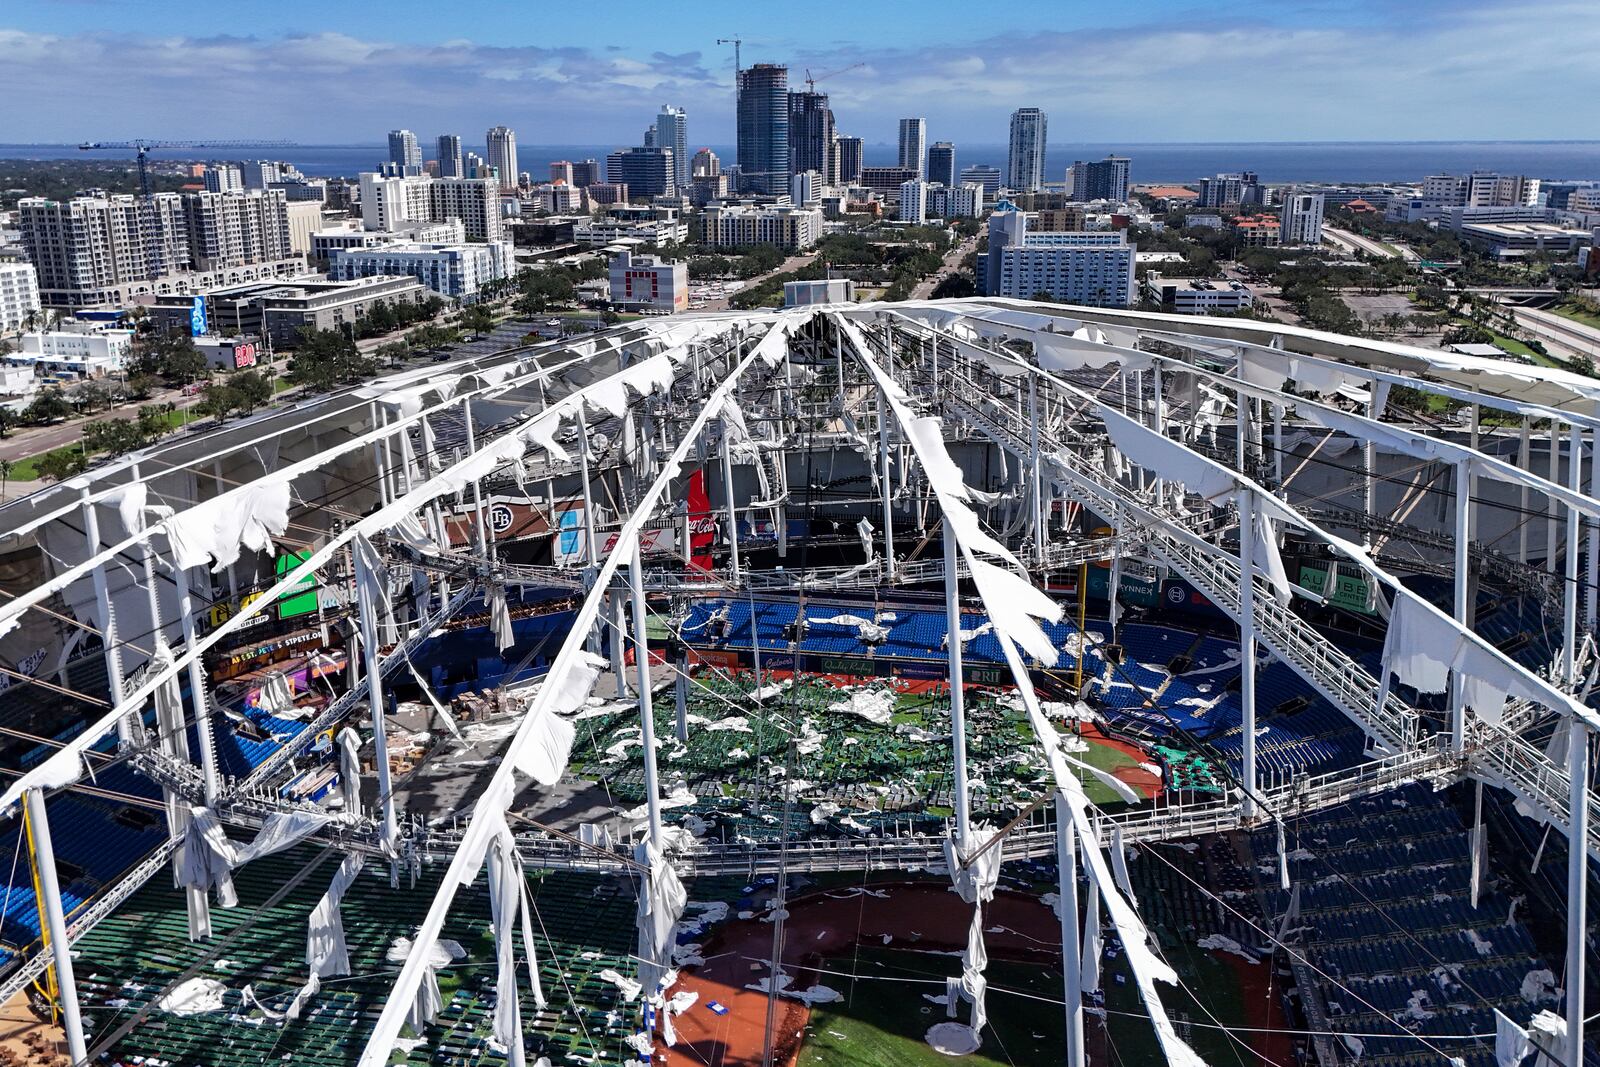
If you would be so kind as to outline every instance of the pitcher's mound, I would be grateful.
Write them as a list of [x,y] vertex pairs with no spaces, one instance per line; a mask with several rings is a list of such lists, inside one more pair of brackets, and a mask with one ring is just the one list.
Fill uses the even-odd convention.
[[925,1035],[925,1039],[931,1047],[940,1053],[949,1056],[964,1056],[976,1052],[981,1046],[981,1040],[977,1033],[968,1026],[957,1022],[941,1022],[930,1028]]

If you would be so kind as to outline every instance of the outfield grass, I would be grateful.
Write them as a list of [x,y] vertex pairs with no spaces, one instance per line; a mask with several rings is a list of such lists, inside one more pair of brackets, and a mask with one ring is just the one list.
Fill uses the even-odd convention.
[[[957,957],[886,949],[862,950],[859,955],[828,960],[820,966],[835,973],[860,975],[859,979],[824,974],[816,980],[845,994],[846,1000],[813,1008],[807,1037],[797,1060],[802,1067],[948,1067],[952,1060],[929,1047],[924,1037],[928,1028],[947,1019],[945,1006],[925,1001],[923,994],[943,996],[943,978],[960,974]],[[986,1001],[990,1021],[980,1051],[960,1061],[978,1067],[993,1067],[1060,1062],[1064,1040],[1064,1014],[1058,1006],[992,991]],[[994,961],[986,970],[991,987],[1020,990],[1059,1000],[1061,992],[1060,970]],[[964,1004],[958,1011],[958,1021],[966,1021],[969,1010]],[[907,978],[930,984],[882,980],[888,978]]]
[[[858,956],[826,960],[820,967],[837,973],[815,979],[845,995],[846,1000],[813,1008],[808,1033],[798,1061],[801,1067],[926,1067],[952,1062],[926,1045],[926,1029],[946,1019],[945,1006],[925,1001],[923,994],[942,995],[942,985],[883,980],[890,978],[936,981],[959,974],[958,957],[893,949],[863,949]],[[989,1067],[1061,1062],[1065,1042],[1060,966],[991,961],[987,969],[989,1022],[982,1048],[963,1062]],[[1163,1002],[1180,1033],[1208,1064],[1232,1064],[1256,1060],[1220,1030],[1206,1028],[1215,1022],[1230,1027],[1250,1027],[1237,972],[1230,963],[1196,946],[1190,932],[1174,932],[1162,938],[1165,957],[1180,977],[1183,987],[1159,986]],[[1102,1032],[1100,1020],[1086,1012],[1084,1027],[1091,1056],[1103,1053],[1107,1040],[1116,1049],[1117,1061],[1125,1065],[1162,1063],[1163,1057],[1123,957],[1102,962],[1108,1030]],[[969,1008],[961,1006],[957,1021],[967,1021]],[[1205,996],[1203,1004],[1190,995],[1193,990]],[[860,975],[855,981],[839,974]]]

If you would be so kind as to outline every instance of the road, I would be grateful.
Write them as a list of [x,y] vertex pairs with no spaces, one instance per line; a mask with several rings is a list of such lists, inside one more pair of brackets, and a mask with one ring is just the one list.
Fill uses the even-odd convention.
[[1554,313],[1533,308],[1509,307],[1508,311],[1522,327],[1544,342],[1552,355],[1585,355],[1600,362],[1600,330]]
[[941,279],[958,268],[963,258],[977,247],[979,237],[975,234],[973,237],[963,240],[943,258],[941,268],[931,276],[916,285],[912,291],[911,299],[918,300],[929,298]]
[[814,260],[818,254],[817,250],[795,254],[787,258],[772,271],[746,280],[744,286],[740,289],[726,295],[708,300],[705,307],[694,309],[698,311],[721,311],[728,310],[731,297],[776,275],[795,271]]
[[75,443],[81,439],[84,426],[90,422],[113,420],[135,420],[142,406],[172,402],[180,410],[191,408],[203,399],[199,394],[185,397],[179,389],[158,390],[145,400],[128,402],[87,416],[75,417],[58,424],[41,427],[16,429],[0,442],[0,459],[13,461]]
[[1362,253],[1377,258],[1400,258],[1410,262],[1418,262],[1419,258],[1415,252],[1403,245],[1391,242],[1391,247],[1385,247],[1385,244],[1354,233],[1324,224],[1322,232],[1325,239],[1349,251]]

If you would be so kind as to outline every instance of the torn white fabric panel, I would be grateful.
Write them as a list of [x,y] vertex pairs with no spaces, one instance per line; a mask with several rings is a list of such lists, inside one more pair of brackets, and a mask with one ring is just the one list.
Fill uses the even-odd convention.
[[1499,1009],[1495,1009],[1496,1034],[1495,1039],[1495,1055],[1497,1067],[1520,1067],[1521,1063],[1533,1050],[1528,1031],[1519,1026]]
[[876,545],[874,539],[875,528],[866,517],[862,517],[857,524],[857,531],[864,554],[869,561],[876,557]]
[[1210,501],[1216,501],[1237,489],[1239,483],[1236,476],[1226,468],[1198,454],[1133,420],[1127,418],[1108,408],[1101,408],[1100,412],[1116,449],[1141,467],[1166,480],[1182,484],[1188,491],[1199,495]]
[[[1087,994],[1098,993],[1100,986],[1100,959],[1102,951],[1102,939],[1100,909],[1100,891],[1091,865],[1085,864],[1088,879],[1087,894],[1080,957],[1080,982],[1082,990]],[[1087,844],[1083,847],[1094,848],[1093,844]]]
[[1063,613],[1061,605],[1030,582],[1007,569],[972,557],[969,561],[972,576],[997,631],[1004,633],[1044,666],[1055,666],[1059,658],[1059,651],[1035,620],[1040,618],[1059,623]]
[[162,1012],[182,1017],[221,1011],[225,1006],[224,997],[228,988],[222,983],[213,979],[201,977],[192,977],[182,982],[157,1001],[155,1007]]
[[1260,495],[1252,490],[1250,494],[1252,499],[1253,559],[1255,567],[1266,577],[1276,599],[1281,606],[1288,606],[1292,598],[1292,591],[1280,550],[1274,520],[1268,510],[1255,504]]
[[639,984],[649,997],[660,993],[659,987],[668,970],[676,926],[687,903],[687,893],[673,868],[647,839],[635,847],[633,858],[649,872],[641,878],[636,920],[639,967]]
[[1450,620],[1428,608],[1422,600],[1404,589],[1395,592],[1383,654],[1384,670],[1422,693],[1441,693],[1447,688],[1449,668],[1466,638]]
[[1478,906],[1486,863],[1487,825],[1480,823],[1468,831],[1470,850],[1470,903],[1475,910]]
[[1282,390],[1291,370],[1290,361],[1281,354],[1274,354],[1255,348],[1245,348],[1239,353],[1239,376],[1247,383],[1276,391]]
[[978,823],[970,827],[968,841],[964,852],[953,837],[947,836],[943,843],[945,860],[956,892],[965,902],[979,904],[992,900],[997,886],[1002,853],[999,846],[988,847],[999,831],[986,823]]
[[178,885],[203,891],[217,890],[220,904],[227,909],[236,906],[237,900],[231,878],[231,871],[236,864],[236,853],[215,816],[208,808],[190,806],[189,811],[189,824],[178,861],[177,874]]
[[360,592],[370,598],[369,602],[377,614],[375,621],[378,634],[389,633],[394,624],[393,610],[389,594],[389,573],[383,557],[364,534],[357,533],[351,544],[355,567],[355,578]]
[[297,711],[290,682],[282,671],[272,671],[263,680],[254,705],[260,710],[276,715]]
[[359,875],[364,865],[360,853],[349,853],[344,857],[327,890],[311,913],[308,922],[306,961],[315,978],[348,975],[351,970],[340,908],[343,897]]
[[421,1035],[426,1027],[436,1016],[442,1005],[442,997],[438,986],[435,966],[430,962],[424,965],[416,996],[410,1006],[406,1021],[414,1033]]
[[515,840],[506,828],[491,846],[488,857],[490,897],[497,967],[496,1002],[492,1017],[492,1032],[499,1043],[511,1050],[513,1063],[522,1058],[512,1046],[522,1044],[522,1022],[517,986],[514,934],[517,925],[516,917],[522,901],[522,894],[516,884],[519,872],[514,859],[516,853]]
[[490,629],[496,640],[498,650],[503,652],[515,644],[515,637],[504,585],[495,582],[489,589]]
[[234,849],[232,866],[236,867],[292,847],[334,821],[332,816],[320,812],[302,811],[279,811],[267,816],[255,838],[248,844]]
[[167,522],[166,531],[173,550],[175,565],[187,569],[215,562],[215,570],[220,571],[238,559],[242,547],[258,553],[269,551],[273,543],[287,528],[291,494],[289,477],[280,475],[265,477],[245,487],[204,501],[176,515]]
[[362,743],[360,736],[353,728],[345,725],[336,738],[339,748],[340,788],[343,801],[343,811],[358,818],[362,810],[360,790],[360,760],[359,753]]
[[1291,886],[1286,845],[1286,836],[1284,823],[1280,819],[1275,821],[1277,854],[1280,888],[1284,891],[1289,891]]
[[1113,824],[1109,849],[1112,866],[1117,885],[1132,906],[1137,909],[1137,897],[1133,890],[1127,865],[1126,852],[1120,825]]
[[542,1010],[548,1006],[539,972],[536,944],[534,940],[532,922],[533,910],[528,888],[527,879],[520,853],[513,849],[512,858],[516,871],[516,880],[520,895],[520,922],[525,951],[531,991],[537,1008]]
[[454,718],[438,699],[431,687],[407,656],[404,661],[419,689],[432,708],[438,720],[456,741],[463,741],[463,735]]

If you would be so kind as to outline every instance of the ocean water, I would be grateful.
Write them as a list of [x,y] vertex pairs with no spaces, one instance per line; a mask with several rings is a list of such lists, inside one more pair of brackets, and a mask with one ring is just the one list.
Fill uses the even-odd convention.
[[[1133,182],[1191,182],[1219,172],[1254,170],[1267,182],[1322,181],[1376,182],[1415,181],[1429,174],[1490,170],[1531,175],[1546,179],[1600,179],[1600,141],[1560,141],[1416,142],[1172,143],[1051,143],[1047,157],[1047,181],[1062,181],[1066,167],[1076,159],[1094,160],[1113,153],[1130,157]],[[294,163],[309,176],[353,176],[387,158],[384,144],[363,145],[308,145],[248,151],[228,157],[199,150],[161,150],[150,153],[152,159],[183,160],[214,158],[280,158]],[[618,145],[536,145],[519,145],[519,166],[537,178],[547,174],[550,161],[602,159]],[[0,144],[0,159],[134,158],[130,151],[80,152],[75,145]],[[1005,170],[1006,145],[956,143],[957,167],[985,163]],[[894,165],[896,149],[893,144],[865,145],[866,165]],[[736,155],[731,145],[710,146],[728,165]],[[485,147],[466,145],[463,149],[486,155]]]

